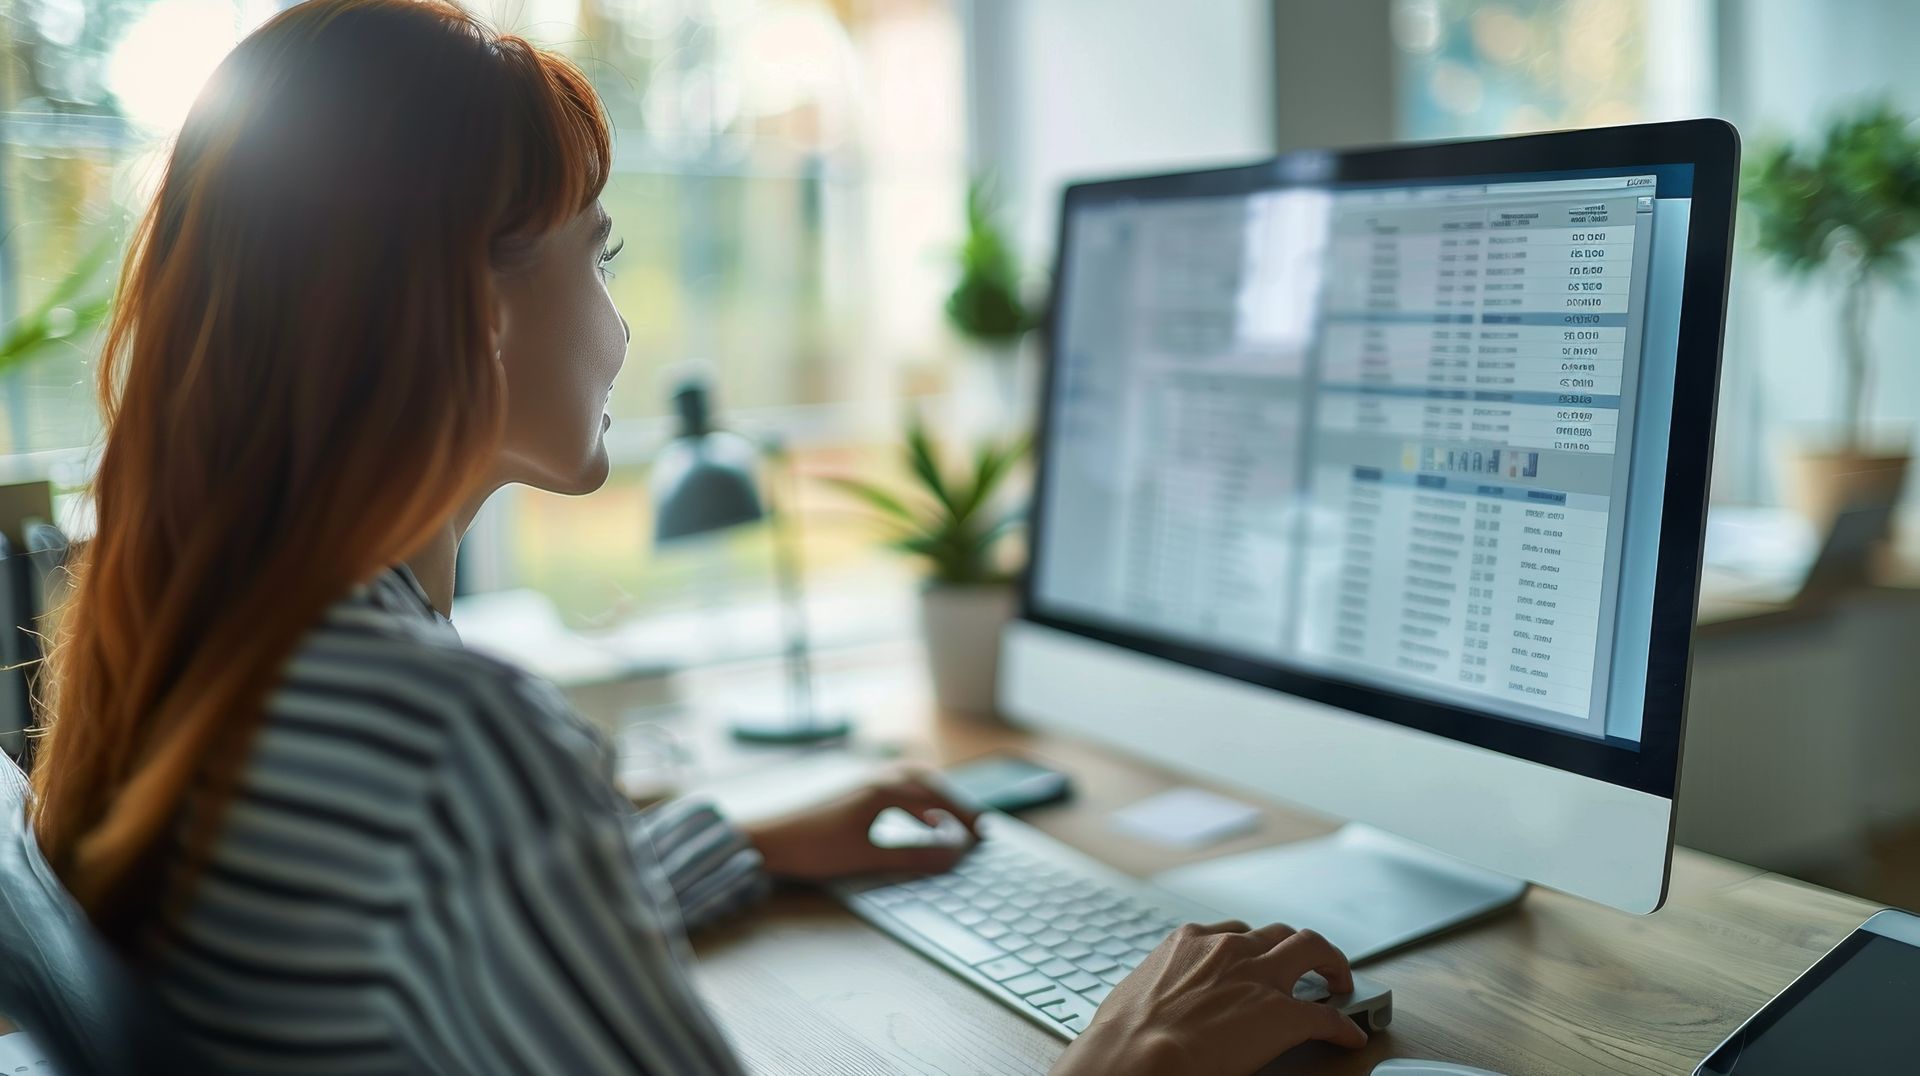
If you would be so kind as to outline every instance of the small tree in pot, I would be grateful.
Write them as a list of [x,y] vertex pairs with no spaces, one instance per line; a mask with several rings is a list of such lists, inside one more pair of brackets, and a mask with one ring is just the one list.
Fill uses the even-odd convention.
[[1868,338],[1874,299],[1886,284],[1905,278],[1909,245],[1920,233],[1920,127],[1884,102],[1870,102],[1834,119],[1816,144],[1775,143],[1757,152],[1746,168],[1741,187],[1757,251],[1792,276],[1803,279],[1825,275],[1842,287],[1839,332],[1842,384],[1839,443],[1828,450],[1803,452],[1796,462],[1799,506],[1821,526],[1851,502],[1895,499],[1906,473],[1908,452],[1875,453],[1867,441],[1866,422],[1873,364]]
[[912,484],[896,492],[883,484],[855,477],[828,477],[827,482],[870,507],[885,530],[887,547],[922,560],[928,572],[921,593],[921,626],[925,637],[936,698],[944,708],[983,714],[994,712],[999,632],[1013,613],[1013,570],[1009,567],[1006,546],[1024,520],[1024,507],[1004,504],[1006,481],[1027,452],[1027,440],[1020,438],[981,444],[963,469],[949,469],[920,417],[908,421],[903,456]]

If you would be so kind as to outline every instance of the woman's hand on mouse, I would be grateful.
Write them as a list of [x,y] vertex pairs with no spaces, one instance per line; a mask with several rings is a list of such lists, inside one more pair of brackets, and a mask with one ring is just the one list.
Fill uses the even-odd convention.
[[1296,1001],[1291,990],[1306,972],[1319,972],[1334,994],[1352,991],[1352,975],[1348,959],[1321,935],[1276,924],[1254,930],[1238,921],[1182,926],[1161,943],[1100,1005],[1091,1023],[1052,1069],[1054,1076],[1091,1074],[1231,1076],[1253,1072],[1280,1054],[1311,1039],[1357,1049],[1369,1039],[1355,1022],[1327,1005]]
[[[978,812],[958,802],[940,787],[936,778],[928,772],[909,769],[813,807],[747,827],[747,835],[763,857],[766,869],[774,877],[797,881],[816,882],[874,873],[939,873],[951,869],[970,849],[977,836]],[[943,816],[952,816],[965,828],[968,841],[962,845],[891,848],[874,845],[869,835],[877,816],[891,808],[901,809],[927,825],[936,825]]]

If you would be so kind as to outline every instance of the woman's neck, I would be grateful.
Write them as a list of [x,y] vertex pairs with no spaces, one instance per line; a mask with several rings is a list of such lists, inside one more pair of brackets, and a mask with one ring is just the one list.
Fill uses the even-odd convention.
[[459,545],[472,520],[491,491],[464,505],[449,518],[427,543],[404,561],[417,579],[433,607],[444,616],[450,616],[454,593]]
[[406,564],[421,585],[433,607],[443,615],[449,615],[455,587],[457,554],[461,533],[450,520],[429,543],[406,560]]

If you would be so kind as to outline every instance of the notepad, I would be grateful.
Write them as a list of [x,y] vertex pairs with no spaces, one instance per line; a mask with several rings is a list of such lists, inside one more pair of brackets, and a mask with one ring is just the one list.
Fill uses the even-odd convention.
[[1176,788],[1135,803],[1116,812],[1110,820],[1114,828],[1127,835],[1176,849],[1192,850],[1252,831],[1258,826],[1259,814],[1257,808],[1196,788]]

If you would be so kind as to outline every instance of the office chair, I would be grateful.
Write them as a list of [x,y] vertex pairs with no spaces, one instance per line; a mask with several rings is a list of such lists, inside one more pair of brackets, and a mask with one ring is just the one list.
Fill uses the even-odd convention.
[[31,767],[29,731],[37,725],[32,673],[42,654],[41,633],[47,614],[63,593],[67,580],[65,569],[72,544],[57,527],[44,521],[30,520],[22,523],[23,541],[15,544],[0,533],[0,750],[24,766]]
[[60,1076],[213,1072],[212,1068],[196,1058],[179,1033],[164,1022],[162,1009],[93,929],[82,911],[65,891],[40,852],[26,814],[30,794],[24,773],[0,752],[0,1013],[29,1033]]

